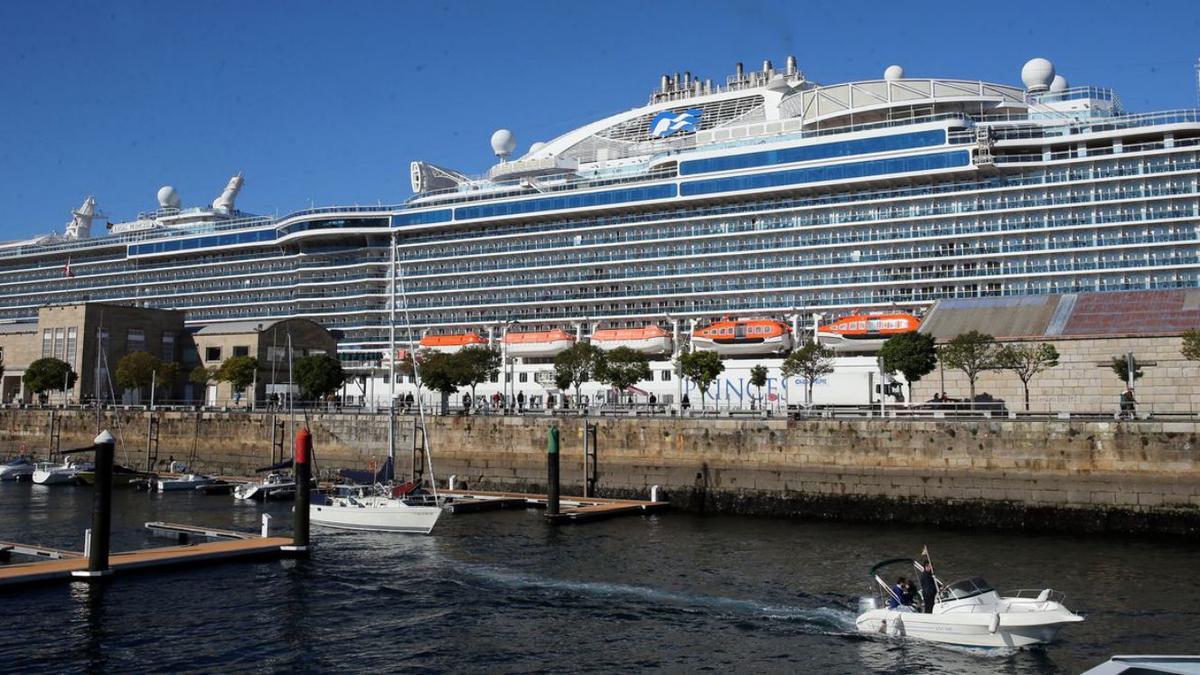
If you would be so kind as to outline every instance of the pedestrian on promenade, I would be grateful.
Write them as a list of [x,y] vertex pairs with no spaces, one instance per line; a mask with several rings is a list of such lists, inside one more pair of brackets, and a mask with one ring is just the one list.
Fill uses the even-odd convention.
[[654,393],[651,393],[648,400],[650,413],[654,413],[655,412],[657,401],[657,399]]
[[682,396],[681,403],[681,410],[686,413],[690,407],[690,401],[689,397],[686,393]]
[[464,394],[462,398],[462,402],[464,413],[469,413],[470,411],[472,401],[470,395],[471,394]]
[[1131,387],[1127,387],[1120,396],[1120,417],[1132,419],[1135,416],[1136,402],[1134,395],[1134,391]]
[[523,391],[519,391],[517,397],[517,408],[519,413],[523,412],[525,401],[525,396]]

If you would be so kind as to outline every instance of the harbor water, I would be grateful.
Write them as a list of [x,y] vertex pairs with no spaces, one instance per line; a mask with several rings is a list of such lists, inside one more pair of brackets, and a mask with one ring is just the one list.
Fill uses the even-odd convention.
[[[310,559],[241,563],[122,576],[105,585],[56,585],[0,591],[0,670],[25,672],[272,671],[586,672],[673,671],[856,673],[1076,673],[1119,653],[1183,653],[1200,651],[1200,542],[1187,540],[1028,535],[670,513],[572,526],[549,526],[538,511],[506,511],[444,516],[431,537],[314,530],[315,550]],[[1054,646],[1022,650],[966,650],[856,634],[853,623],[858,600],[868,589],[866,569],[878,559],[919,553],[927,544],[943,578],[981,574],[1000,589],[1052,587],[1066,593],[1068,607],[1087,616],[1085,623],[1066,628]],[[258,531],[262,512],[271,513],[282,531],[290,522],[290,504],[235,503],[231,497],[118,491],[114,496],[114,551],[166,544],[145,535],[144,522],[160,520]],[[91,489],[0,483],[0,540],[78,549],[91,512]]]

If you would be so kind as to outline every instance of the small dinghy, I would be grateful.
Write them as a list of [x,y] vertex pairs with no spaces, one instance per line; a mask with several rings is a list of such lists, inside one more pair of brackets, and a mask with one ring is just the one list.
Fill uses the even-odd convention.
[[856,624],[859,632],[918,638],[946,644],[971,647],[1018,647],[1051,643],[1063,626],[1084,621],[1083,617],[1072,612],[1063,605],[1064,595],[1051,589],[1015,591],[1003,596],[982,578],[977,576],[946,584],[936,580],[938,590],[931,612],[925,614],[923,607],[907,604],[908,597],[898,595],[896,588],[884,581],[883,570],[889,567],[915,569],[918,575],[923,569],[921,563],[911,558],[897,558],[878,563],[869,570],[875,595],[862,598]]
[[35,462],[30,458],[26,456],[20,456],[0,465],[0,481],[15,481],[27,479],[34,473],[36,466]]

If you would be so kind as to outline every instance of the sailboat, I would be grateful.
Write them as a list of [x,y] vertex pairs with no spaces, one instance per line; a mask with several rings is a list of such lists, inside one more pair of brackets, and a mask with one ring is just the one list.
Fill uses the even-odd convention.
[[0,466],[0,481],[16,481],[30,478],[36,467],[35,462],[30,458],[26,456],[18,456]]
[[[321,500],[315,500],[310,506],[310,522],[333,528],[365,531],[430,534],[443,510],[436,503],[436,486],[434,505],[410,504],[406,497],[413,486],[409,484],[390,487],[377,483],[370,485],[344,487]],[[395,451],[395,357],[396,353],[395,322],[397,273],[396,242],[393,234],[391,245],[390,287],[390,332],[389,336],[390,398],[388,408],[388,477],[394,481]],[[405,320],[410,339],[410,349],[414,349],[407,299],[405,303]],[[418,395],[417,400],[419,418],[424,428],[424,407]],[[414,378],[419,377],[418,366],[414,358]]]

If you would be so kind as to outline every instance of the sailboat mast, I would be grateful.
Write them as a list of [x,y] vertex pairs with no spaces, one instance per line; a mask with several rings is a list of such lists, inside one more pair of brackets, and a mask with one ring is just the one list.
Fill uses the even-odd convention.
[[389,380],[388,421],[388,460],[390,467],[387,472],[389,478],[394,477],[395,463],[395,390],[396,371],[395,362],[397,357],[395,327],[396,321],[396,281],[397,247],[396,234],[392,232],[390,242],[389,290]]

